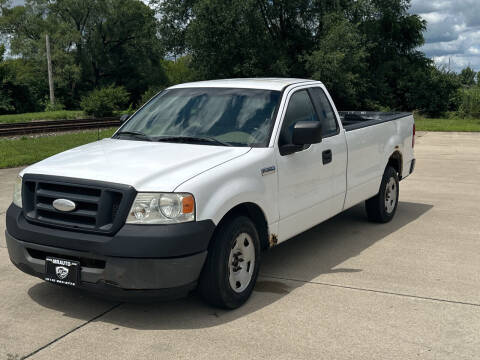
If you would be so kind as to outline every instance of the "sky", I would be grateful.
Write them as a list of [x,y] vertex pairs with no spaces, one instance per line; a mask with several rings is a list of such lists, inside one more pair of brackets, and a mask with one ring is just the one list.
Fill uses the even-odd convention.
[[[421,49],[429,57],[435,60],[438,65],[444,65],[457,72],[469,65],[476,71],[480,71],[480,0],[411,0],[412,6],[409,12],[419,14],[427,23],[427,30],[425,34],[426,43]],[[16,4],[22,4],[24,0],[12,0]]]
[[441,65],[450,66],[451,70],[459,71],[467,66],[472,67],[475,71],[480,71],[480,0],[412,0],[412,7],[409,12],[418,14],[427,21],[427,31],[424,35],[426,44],[420,49],[429,57],[433,58],[437,64]]

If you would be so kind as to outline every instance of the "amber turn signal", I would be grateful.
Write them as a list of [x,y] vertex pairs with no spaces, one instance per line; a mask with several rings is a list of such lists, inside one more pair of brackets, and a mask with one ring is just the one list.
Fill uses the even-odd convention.
[[184,214],[188,214],[193,212],[195,207],[195,203],[194,199],[192,195],[191,195],[184,197],[182,200],[182,209]]

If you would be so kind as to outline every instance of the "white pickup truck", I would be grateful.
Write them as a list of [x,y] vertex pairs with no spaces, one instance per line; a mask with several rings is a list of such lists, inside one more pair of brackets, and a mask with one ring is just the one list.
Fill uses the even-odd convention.
[[390,113],[338,112],[327,90],[320,81],[275,78],[220,80],[182,84],[163,90],[127,120],[112,137],[67,151],[30,166],[20,173],[14,192],[14,200],[6,215],[6,238],[11,261],[22,271],[57,284],[77,287],[121,299],[181,296],[196,288],[206,301],[220,307],[235,308],[244,303],[251,294],[259,272],[262,252],[365,200],[366,212],[371,221],[388,222],[394,217],[399,197],[399,181],[412,173],[415,163],[413,150],[415,131],[413,115],[406,113]]

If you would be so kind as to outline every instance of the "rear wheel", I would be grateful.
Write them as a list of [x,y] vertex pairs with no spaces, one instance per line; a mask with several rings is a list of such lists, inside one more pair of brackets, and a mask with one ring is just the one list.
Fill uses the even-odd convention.
[[385,169],[380,187],[379,193],[365,202],[367,215],[370,221],[385,223],[391,221],[395,214],[397,208],[399,196],[399,179],[396,171],[393,167],[389,166]]
[[252,292],[258,275],[261,254],[259,236],[254,224],[248,217],[239,216],[221,224],[213,238],[207,259],[199,281],[199,291],[204,300],[213,305],[225,308],[232,309],[239,307],[248,299]]

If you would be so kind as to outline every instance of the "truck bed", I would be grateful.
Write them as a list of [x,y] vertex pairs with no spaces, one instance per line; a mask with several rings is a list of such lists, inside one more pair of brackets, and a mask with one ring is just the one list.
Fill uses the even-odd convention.
[[407,112],[378,112],[356,111],[340,111],[339,113],[342,124],[346,131],[349,131],[390,121],[396,120],[405,117],[413,115]]

